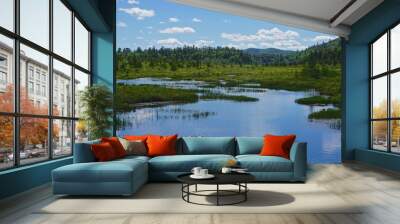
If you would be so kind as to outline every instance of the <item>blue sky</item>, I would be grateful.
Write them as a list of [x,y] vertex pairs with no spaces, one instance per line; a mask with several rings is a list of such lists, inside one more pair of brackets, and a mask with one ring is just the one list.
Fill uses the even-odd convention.
[[219,46],[228,46],[242,49],[251,48],[276,48],[290,50],[300,50],[317,43],[325,42],[336,37],[334,36],[295,28],[269,22],[255,20],[242,17],[188,6],[174,3],[164,0],[117,0],[117,47],[135,49],[138,47],[144,48],[155,47],[157,48],[164,47],[172,48],[187,45],[195,45],[199,47],[210,46],[214,47]]

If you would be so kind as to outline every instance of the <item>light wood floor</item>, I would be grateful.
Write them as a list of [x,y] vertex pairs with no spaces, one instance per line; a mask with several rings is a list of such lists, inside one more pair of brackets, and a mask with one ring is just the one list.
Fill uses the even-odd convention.
[[222,223],[235,224],[254,224],[267,223],[271,224],[280,223],[302,223],[306,224],[321,223],[359,223],[400,224],[400,174],[390,172],[356,163],[348,163],[343,165],[316,165],[312,166],[309,172],[308,182],[316,183],[333,192],[348,202],[357,201],[361,200],[368,205],[363,209],[361,213],[353,214],[150,214],[37,214],[33,213],[39,204],[54,200],[48,185],[0,202],[0,223],[14,223],[43,224],[57,223],[112,224],[195,224],[218,224]]

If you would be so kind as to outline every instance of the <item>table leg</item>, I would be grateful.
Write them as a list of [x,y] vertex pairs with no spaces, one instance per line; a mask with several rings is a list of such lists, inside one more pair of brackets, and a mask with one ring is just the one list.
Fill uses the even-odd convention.
[[184,185],[182,182],[181,189],[182,199],[184,199]]
[[195,184],[195,192],[199,191],[198,190],[197,184]]
[[217,206],[219,206],[219,184],[217,184]]
[[245,201],[247,201],[247,195],[248,191],[247,187],[247,183],[245,183]]
[[190,184],[188,184],[187,187],[187,192],[188,190],[187,197],[187,201],[190,202],[189,198],[190,192]]

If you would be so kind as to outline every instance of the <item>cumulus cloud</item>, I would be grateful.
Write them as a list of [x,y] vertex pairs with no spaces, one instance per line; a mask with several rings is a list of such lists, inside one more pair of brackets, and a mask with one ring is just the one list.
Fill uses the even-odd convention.
[[173,23],[179,22],[179,19],[174,17],[172,17],[167,20],[170,22],[175,22]]
[[164,46],[171,47],[183,46],[185,44],[183,43],[177,39],[175,38],[167,38],[169,39],[165,39],[159,40],[158,39],[157,44]]
[[137,18],[138,20],[142,20],[146,18],[147,17],[153,17],[155,15],[155,11],[153,10],[142,9],[137,7],[133,7],[135,8],[120,8],[119,10]]
[[167,34],[184,33],[192,33],[196,32],[193,28],[189,27],[169,27],[171,28],[167,28],[159,31],[161,33]]
[[221,36],[222,38],[227,39],[234,42],[253,42],[271,40],[282,40],[295,39],[299,37],[299,35],[297,32],[289,30],[285,31],[281,31],[281,30],[277,28],[273,28],[271,29],[260,29],[254,34],[229,33],[222,33]]
[[211,46],[214,44],[214,41],[210,40],[198,40],[194,42],[193,45],[200,48],[202,47],[206,47]]
[[123,27],[121,28],[127,27],[127,24],[124,22],[121,21],[116,24],[118,28],[119,27]]
[[194,17],[192,20],[193,22],[200,23],[202,22],[202,20],[198,18]]
[[279,41],[268,42],[264,42],[260,43],[260,46],[264,48],[275,48],[289,50],[302,50],[306,48],[306,46],[296,40],[277,40]]
[[161,46],[166,47],[171,47],[169,48],[177,47],[190,46],[194,46],[199,47],[199,48],[212,46],[215,42],[212,40],[204,40],[202,39],[191,42],[181,41],[175,38],[169,38],[167,39],[162,39],[157,41],[156,43]]
[[223,46],[226,47],[240,49],[254,48],[258,48],[256,44],[252,43],[239,43],[233,44],[235,43],[230,43]]
[[134,4],[138,5],[140,2],[137,0],[128,0],[129,5],[130,4]]
[[299,40],[300,36],[297,32],[290,30],[283,31],[276,27],[271,29],[259,29],[256,33],[252,34],[232,33],[221,33],[221,38],[238,43],[230,46],[242,49],[243,48],[252,48],[257,47],[256,42],[260,47],[267,48],[275,48],[291,50],[298,50],[306,48]]
[[323,42],[327,42],[331,40],[336,39],[336,37],[335,36],[323,35],[318,35],[311,39],[311,41],[317,42],[319,43]]

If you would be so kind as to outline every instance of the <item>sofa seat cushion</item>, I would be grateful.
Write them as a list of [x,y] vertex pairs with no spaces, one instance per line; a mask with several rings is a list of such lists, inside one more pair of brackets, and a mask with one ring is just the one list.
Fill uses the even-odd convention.
[[139,172],[147,172],[147,163],[139,159],[121,159],[123,160],[118,160],[106,162],[102,162],[80,163],[72,164],[57,168],[52,172],[53,176],[53,181],[60,182],[131,182],[134,175]]
[[123,158],[116,160],[112,161],[114,162],[119,161],[126,161],[128,162],[134,160],[132,161],[136,160],[146,162],[151,158],[147,156],[129,155],[131,156],[127,156]]
[[247,168],[249,172],[292,172],[293,170],[293,164],[291,160],[286,159],[282,157],[272,156],[249,155],[237,155],[236,158],[242,168]]
[[208,169],[214,172],[218,171],[226,164],[228,160],[235,159],[233,156],[229,155],[215,154],[210,155],[204,154],[206,155],[185,155],[163,156],[155,157],[149,160],[149,170],[153,172],[157,171],[168,172],[190,172],[193,167],[200,167]]

